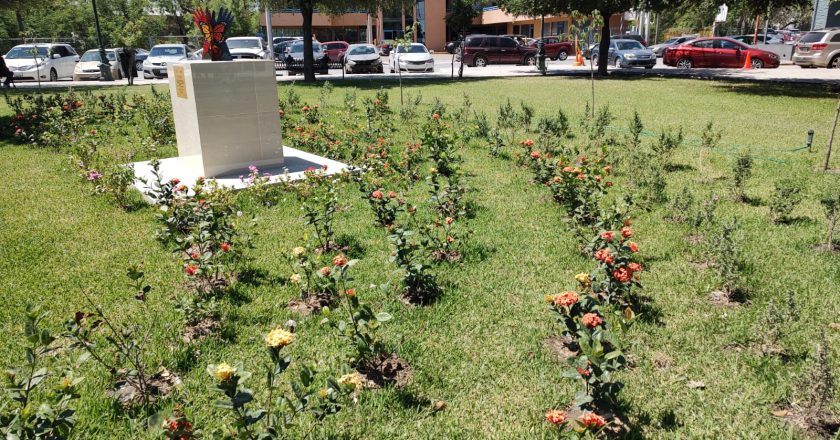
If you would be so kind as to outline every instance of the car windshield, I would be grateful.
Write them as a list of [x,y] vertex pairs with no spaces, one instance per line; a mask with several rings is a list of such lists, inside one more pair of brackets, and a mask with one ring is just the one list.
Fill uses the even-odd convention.
[[47,47],[23,46],[18,46],[13,48],[6,54],[5,59],[16,59],[33,58],[33,49],[37,49],[37,56],[41,58],[46,58],[48,52]]
[[229,49],[254,48],[258,49],[261,47],[259,39],[228,39],[227,44]]
[[826,33],[824,32],[809,32],[802,37],[799,41],[801,43],[811,43],[818,42],[822,40]]
[[671,44],[675,43],[680,39],[678,38],[672,38],[665,41],[664,44]]
[[[295,42],[291,46],[290,52],[295,53],[302,53],[304,44],[303,41]],[[317,42],[312,42],[313,53],[317,53],[322,51],[322,45]]]
[[374,54],[376,49],[372,46],[355,46],[349,50],[349,54],[352,55],[361,55]]
[[427,49],[423,45],[419,44],[413,44],[408,47],[402,46],[397,46],[397,53],[427,53]]
[[[98,50],[91,50],[84,53],[80,59],[81,62],[97,62],[101,61],[100,54]],[[107,51],[106,53],[109,61],[116,61],[116,57],[114,51]]]
[[616,43],[617,49],[621,51],[630,50],[641,50],[645,48],[638,42],[634,41],[620,41]]
[[149,56],[154,57],[181,57],[185,56],[184,48],[180,47],[153,47],[149,55]]

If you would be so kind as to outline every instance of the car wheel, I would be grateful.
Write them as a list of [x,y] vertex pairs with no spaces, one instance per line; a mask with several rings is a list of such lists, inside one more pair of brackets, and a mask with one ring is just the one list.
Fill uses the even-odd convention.
[[764,66],[764,64],[762,60],[756,58],[752,58],[754,59],[751,59],[751,67],[754,69],[762,69]]
[[565,51],[561,50],[555,59],[558,59],[562,61],[567,59],[568,57],[568,53]]
[[677,61],[676,66],[677,68],[684,69],[690,69],[693,67],[693,63],[691,59],[687,58],[682,58]]
[[840,55],[837,55],[831,59],[827,65],[827,68],[840,68]]
[[486,67],[488,63],[487,60],[484,56],[476,56],[474,60],[473,65],[477,67]]
[[136,61],[135,64],[135,68],[137,71],[141,71],[144,69],[142,68],[143,62],[141,61]]
[[615,67],[618,68],[622,68],[621,59],[620,57],[616,57],[614,64]]
[[73,77],[73,81],[76,82],[80,81],[81,79],[77,76],[74,75]]
[[49,73],[49,80],[50,82],[54,82],[58,80],[58,76],[56,71],[55,69],[51,69]]
[[536,57],[532,55],[530,55],[524,58],[524,64],[529,65],[536,65]]

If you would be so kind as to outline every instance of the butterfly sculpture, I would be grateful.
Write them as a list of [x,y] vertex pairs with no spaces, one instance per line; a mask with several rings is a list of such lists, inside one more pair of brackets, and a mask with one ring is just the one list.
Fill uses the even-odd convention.
[[225,33],[231,26],[233,17],[229,9],[219,8],[218,15],[208,9],[197,8],[193,15],[194,21],[199,28],[204,38],[203,49],[203,57],[209,53],[212,61],[226,61],[233,60],[225,41]]

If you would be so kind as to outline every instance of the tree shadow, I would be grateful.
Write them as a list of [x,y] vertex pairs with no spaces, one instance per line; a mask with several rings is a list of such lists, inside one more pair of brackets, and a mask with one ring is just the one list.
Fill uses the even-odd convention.
[[814,82],[806,87],[799,83],[785,83],[734,81],[728,81],[723,84],[714,85],[714,88],[723,89],[727,92],[767,97],[824,98],[829,94],[840,90],[840,84],[835,80],[824,80],[816,79],[810,81]]
[[660,414],[659,421],[661,428],[667,431],[673,431],[683,426],[683,423],[679,421],[676,414],[673,409],[669,409]]
[[335,241],[339,248],[344,252],[346,256],[352,259],[358,259],[363,257],[366,253],[366,249],[359,239],[354,236],[346,234],[341,234],[336,237]]
[[636,311],[638,315],[638,319],[643,322],[661,327],[666,324],[661,320],[664,315],[660,306],[657,305],[650,296],[637,293],[632,294],[632,301],[636,306]]

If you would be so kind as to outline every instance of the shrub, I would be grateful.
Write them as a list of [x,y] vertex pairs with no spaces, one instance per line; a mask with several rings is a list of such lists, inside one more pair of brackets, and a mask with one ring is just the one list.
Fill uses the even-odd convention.
[[634,232],[629,222],[618,231],[604,230],[595,236],[589,244],[588,249],[593,257],[597,261],[598,267],[591,275],[592,291],[597,294],[604,304],[614,304],[624,306],[632,303],[631,293],[633,287],[642,287],[638,280],[639,274],[643,269],[641,264],[636,261],[636,255],[639,251],[639,245],[630,240]]
[[821,197],[820,202],[824,209],[824,211],[827,221],[827,236],[825,246],[828,250],[832,251],[837,247],[835,243],[834,236],[837,225],[840,218],[840,192],[836,188],[829,192],[826,193]]
[[55,339],[41,324],[48,314],[41,311],[39,307],[30,304],[26,306],[24,330],[23,334],[26,340],[25,359],[20,367],[10,367],[5,372],[4,396],[0,401],[0,434],[7,439],[60,439],[69,438],[75,425],[75,410],[71,403],[80,397],[77,388],[82,379],[75,376],[71,368],[63,371],[51,391],[44,390],[56,375],[46,364],[45,357],[54,350],[51,346]]
[[751,177],[752,173],[753,159],[748,153],[741,153],[737,158],[733,170],[733,189],[736,200],[741,201],[746,201],[745,187],[746,181]]
[[802,201],[801,186],[797,183],[788,179],[776,182],[774,192],[769,204],[771,213],[772,220],[775,224],[790,222],[790,216],[798,204]]
[[424,260],[420,253],[421,247],[416,240],[414,231],[397,225],[389,237],[393,249],[390,261],[396,264],[401,270],[401,284],[403,297],[414,303],[428,303],[437,297],[441,292],[435,278],[429,271],[430,267]]
[[690,214],[694,209],[694,197],[688,187],[683,187],[682,191],[675,197],[669,209],[669,213],[665,218],[670,221],[678,223],[684,223],[689,220]]
[[316,169],[312,168],[304,172],[305,178],[299,182],[292,184],[298,198],[302,203],[303,216],[306,225],[312,228],[314,238],[318,245],[318,249],[324,252],[328,252],[336,247],[334,237],[333,220],[338,208],[338,201],[337,192],[338,180],[333,176],[328,176],[323,169]]
[[675,134],[672,130],[663,131],[659,137],[658,142],[653,144],[653,151],[665,168],[668,169],[672,167],[671,161],[672,161],[673,152],[682,145],[684,138],[682,127]]
[[130,197],[134,183],[135,177],[133,166],[129,165],[113,165],[105,169],[101,175],[97,176],[98,173],[94,170],[89,171],[87,179],[95,183],[95,192],[109,196],[117,206],[123,209],[127,209],[132,205]]
[[810,360],[808,368],[802,378],[799,388],[802,394],[802,402],[806,402],[806,417],[809,422],[817,420],[822,416],[822,412],[829,409],[836,396],[836,380],[830,359],[829,348],[824,331],[820,330],[814,353]]
[[325,262],[323,254],[318,250],[314,250],[305,245],[293,248],[290,259],[296,271],[290,276],[290,282],[298,286],[303,301],[314,299],[322,299],[328,304],[338,298],[338,292],[334,277],[332,276],[333,268]]
[[723,226],[713,245],[714,263],[714,269],[719,279],[720,287],[722,291],[731,296],[743,292],[743,287],[741,284],[741,271],[743,264],[740,244],[741,240],[740,233],[740,224],[736,218],[733,218],[731,222]]

